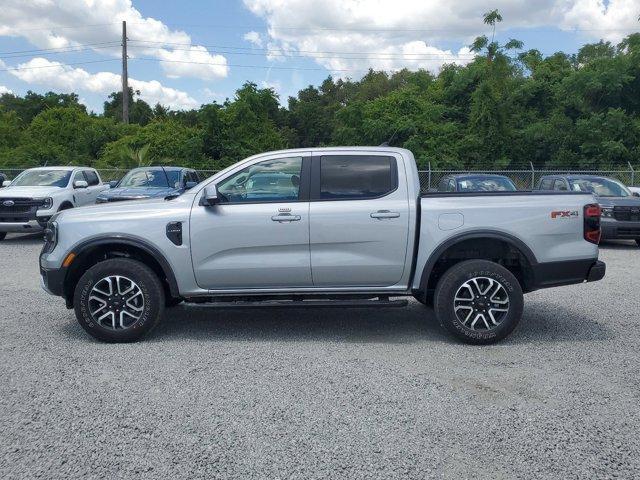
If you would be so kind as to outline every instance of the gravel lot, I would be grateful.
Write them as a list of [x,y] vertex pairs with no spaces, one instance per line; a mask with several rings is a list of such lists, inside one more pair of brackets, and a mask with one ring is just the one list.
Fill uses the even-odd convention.
[[507,341],[489,348],[457,344],[439,329],[430,310],[414,302],[402,309],[222,310],[182,307],[170,310],[162,324],[143,343],[124,345],[100,344],[86,335],[61,300],[47,295],[39,288],[37,258],[41,244],[40,238],[12,235],[0,244],[0,477],[5,478],[467,478],[640,478],[640,249],[629,243],[604,245],[600,256],[608,265],[608,275],[602,282],[536,292],[526,297],[524,321]]

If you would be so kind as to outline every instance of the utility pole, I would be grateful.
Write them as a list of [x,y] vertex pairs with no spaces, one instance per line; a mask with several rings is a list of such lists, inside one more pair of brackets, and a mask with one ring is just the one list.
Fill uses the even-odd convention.
[[122,117],[125,124],[129,124],[129,97],[128,82],[127,59],[127,44],[126,21],[122,21]]

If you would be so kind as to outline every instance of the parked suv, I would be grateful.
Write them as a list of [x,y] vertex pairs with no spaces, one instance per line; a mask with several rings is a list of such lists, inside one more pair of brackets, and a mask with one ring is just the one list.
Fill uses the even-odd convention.
[[451,333],[467,343],[486,344],[505,338],[516,326],[523,313],[523,293],[538,289],[602,279],[606,265],[598,260],[600,210],[590,192],[489,192],[420,194],[420,181],[413,154],[409,150],[385,147],[344,147],[279,151],[253,156],[220,172],[180,195],[139,202],[124,202],[60,212],[50,220],[40,260],[41,280],[46,292],[63,297],[68,307],[74,309],[80,325],[94,337],[109,341],[131,341],[140,338],[158,323],[166,306],[182,301],[220,307],[249,305],[261,307],[280,306],[399,307],[408,303],[402,297],[414,296],[420,302],[433,305],[439,322]]
[[53,214],[59,211],[95,203],[98,194],[109,186],[102,184],[99,174],[95,169],[83,167],[41,167],[23,171],[11,182],[5,181],[6,188],[0,189],[0,240],[5,238],[7,232],[30,233],[44,230],[48,221]]
[[492,174],[453,174],[444,176],[440,181],[438,187],[438,191],[443,192],[471,192],[494,191],[516,191],[517,189],[515,185],[510,178],[502,175]]
[[640,247],[640,198],[626,186],[617,180],[605,177],[593,175],[575,175],[555,175],[543,176],[539,182],[538,189],[543,190],[582,192],[591,193],[595,195],[602,210],[602,239],[633,239]]
[[103,192],[98,197],[96,203],[103,203],[159,197],[163,198],[167,196],[180,194],[198,184],[200,180],[198,173],[194,170],[180,167],[142,167],[131,170],[119,181],[110,182],[111,189]]

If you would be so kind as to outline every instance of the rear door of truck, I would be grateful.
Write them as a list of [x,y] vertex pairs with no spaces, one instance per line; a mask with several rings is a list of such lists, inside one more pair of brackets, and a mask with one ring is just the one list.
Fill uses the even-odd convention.
[[314,286],[344,287],[349,286],[390,286],[400,282],[405,268],[409,228],[409,208],[407,182],[402,157],[396,153],[385,151],[345,151],[315,152],[312,161],[310,203],[310,248],[312,277]]

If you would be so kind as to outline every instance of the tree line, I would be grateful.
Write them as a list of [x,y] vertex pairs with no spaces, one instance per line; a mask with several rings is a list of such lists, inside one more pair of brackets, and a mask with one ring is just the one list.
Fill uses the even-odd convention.
[[[0,96],[0,168],[77,164],[106,168],[124,168],[152,164],[173,164],[205,169],[220,169],[250,155],[274,149],[339,145],[378,145],[382,143],[411,149],[421,167],[453,169],[528,168],[530,161],[536,168],[568,168],[597,169],[633,165],[640,169],[640,33],[632,34],[616,45],[604,41],[584,45],[577,54],[556,53],[546,57],[536,50],[523,50],[522,42],[513,39],[503,45],[479,36],[471,47],[478,55],[468,65],[445,64],[436,76],[426,70],[389,72],[371,70],[360,80],[326,78],[319,86],[308,86],[282,105],[275,91],[247,82],[223,103],[210,103],[189,111],[173,111],[159,104],[152,107],[139,98],[139,92],[130,91],[130,124],[121,122],[121,92],[112,93],[104,104],[104,114],[89,113],[76,94],[28,92],[24,97],[7,93]],[[491,26],[501,18],[484,18]]]

